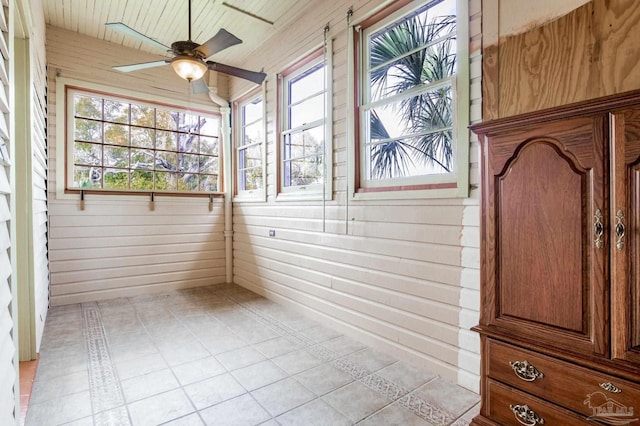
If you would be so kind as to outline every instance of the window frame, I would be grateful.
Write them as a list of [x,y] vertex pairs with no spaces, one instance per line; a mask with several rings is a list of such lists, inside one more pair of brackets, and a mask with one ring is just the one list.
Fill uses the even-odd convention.
[[[450,80],[454,99],[453,151],[452,172],[399,178],[375,179],[367,179],[367,141],[366,141],[368,125],[364,107],[376,103],[368,100],[370,86],[364,61],[368,60],[368,41],[367,34],[373,34],[399,21],[431,3],[436,4],[438,0],[430,2],[402,0],[388,2],[382,7],[353,23],[348,34],[348,77],[349,81],[348,114],[352,124],[348,129],[348,139],[351,143],[348,151],[349,177],[349,197],[354,200],[385,199],[444,198],[469,197],[469,149],[470,141],[468,128],[470,103],[469,92],[469,71],[468,36],[469,32],[468,5],[467,0],[456,0],[457,71],[455,75],[428,86],[422,86],[415,93],[425,93],[432,86],[442,85],[444,81]],[[400,96],[407,96],[411,89]]]
[[[190,102],[137,92],[99,84],[61,77],[57,77],[56,82],[56,155],[57,162],[56,173],[56,196],[61,199],[69,199],[77,197],[78,193],[121,196],[123,200],[133,196],[147,196],[151,194],[166,196],[189,197],[220,197],[224,195],[224,174],[222,122],[222,116],[218,107],[214,106],[200,105],[195,106]],[[79,92],[92,96],[120,101],[157,108],[174,110],[185,113],[193,113],[218,119],[220,125],[217,129],[218,151],[218,168],[217,191],[191,191],[144,189],[121,189],[83,188],[70,186],[73,181],[74,159],[73,145],[74,141],[73,129],[74,109],[71,92]]]
[[[266,117],[266,96],[264,85],[259,88],[252,90],[243,96],[232,102],[233,110],[233,160],[234,182],[234,201],[266,201],[266,172],[267,168],[266,155],[267,134]],[[242,112],[245,106],[256,101],[257,99],[261,99],[262,103],[262,118],[263,140],[259,143],[261,146],[262,170],[262,187],[254,190],[240,190],[240,183],[239,150],[259,144],[245,145],[241,145],[243,134],[244,122]]]
[[[332,41],[327,40],[326,45],[315,48],[283,70],[278,76],[277,141],[277,201],[314,200],[332,200],[332,183],[333,179],[332,168],[333,139],[332,134],[332,59]],[[284,150],[285,136],[297,131],[315,127],[324,121],[324,145],[322,174],[323,182],[316,184],[285,187],[284,182]],[[324,118],[317,120],[312,123],[305,123],[292,129],[288,125],[288,110],[290,105],[288,101],[288,83],[311,70],[324,61],[325,73],[324,85],[325,99],[324,105],[325,111]]]

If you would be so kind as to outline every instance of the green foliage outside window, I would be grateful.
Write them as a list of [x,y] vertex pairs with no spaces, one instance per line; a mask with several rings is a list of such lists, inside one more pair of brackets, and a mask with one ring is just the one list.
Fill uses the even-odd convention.
[[202,192],[218,192],[219,169],[218,118],[185,111],[167,109],[132,103],[128,101],[103,98],[87,93],[73,92],[73,180],[70,186],[77,188],[135,191]]

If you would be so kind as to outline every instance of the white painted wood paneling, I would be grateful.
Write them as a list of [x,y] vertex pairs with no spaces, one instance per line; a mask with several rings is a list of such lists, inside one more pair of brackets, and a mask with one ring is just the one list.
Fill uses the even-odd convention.
[[[16,381],[17,371],[17,356],[16,345],[13,338],[15,331],[12,314],[15,310],[14,289],[15,283],[11,281],[12,276],[11,249],[11,235],[9,231],[12,218],[10,198],[11,194],[10,177],[12,172],[10,158],[0,158],[0,424],[12,425],[17,423],[16,411],[17,403]],[[9,139],[8,125],[11,121],[10,106],[8,102],[11,82],[6,70],[10,69],[11,59],[6,41],[10,39],[9,28],[7,20],[9,13],[8,5],[4,2],[0,7],[2,13],[0,17],[0,38],[2,49],[0,80],[0,103],[1,113],[0,150],[7,155],[11,150],[13,141]]]
[[159,96],[188,103],[196,108],[213,110],[213,105],[206,95],[192,95],[187,82],[180,80],[169,66],[149,73],[144,72],[125,74],[112,70],[111,65],[147,60],[138,51],[49,26],[47,33],[47,58],[49,70],[48,129],[49,256],[51,275],[51,304],[57,305],[213,284],[225,282],[224,220],[223,199],[216,199],[210,212],[208,198],[173,197],[157,194],[152,208],[148,195],[123,196],[87,194],[82,211],[79,198],[59,193],[56,189],[56,171],[63,163],[63,159],[56,157],[56,146],[65,142],[56,139],[57,127],[61,121],[56,118],[56,71],[63,77],[132,91],[150,96]]
[[32,176],[31,180],[32,190],[32,250],[33,262],[32,260],[33,300],[35,326],[35,350],[39,350],[49,305],[49,272],[47,238],[48,219],[47,202],[47,164],[46,141],[46,123],[47,99],[45,28],[43,7],[40,0],[31,1],[30,13],[33,25],[30,40],[32,87],[31,120],[31,156]]
[[[347,122],[347,9],[353,5],[353,20],[360,19],[385,3],[379,0],[339,1],[330,3],[318,2],[284,32],[274,34],[271,45],[247,59],[246,67],[264,67],[268,75],[266,86],[267,160],[267,201],[263,203],[234,202],[234,281],[269,298],[291,305],[376,347],[422,365],[474,391],[478,391],[480,368],[478,338],[468,329],[478,321],[479,248],[479,189],[473,189],[467,199],[441,199],[370,201],[347,201],[346,184],[349,172],[346,154],[352,145],[346,140],[351,123]],[[272,76],[323,42],[323,26],[328,22],[333,43],[333,197],[324,207],[320,202],[276,202],[276,79]],[[469,0],[471,68],[471,97],[470,114],[473,121],[481,119],[480,56],[479,52],[481,0]],[[472,138],[470,149],[471,184],[479,184],[477,140]],[[232,80],[229,85],[232,98],[241,95],[249,87],[243,82]],[[275,230],[275,237],[268,237],[270,228]]]

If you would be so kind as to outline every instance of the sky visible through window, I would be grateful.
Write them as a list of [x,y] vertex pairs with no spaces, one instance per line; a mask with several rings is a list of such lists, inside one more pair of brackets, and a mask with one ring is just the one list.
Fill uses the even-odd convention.
[[[405,90],[415,89],[419,84],[407,85],[407,80],[414,77],[405,68],[402,60],[399,55],[395,65],[388,66],[383,84],[378,81],[374,82],[371,74],[369,74],[371,80],[370,89],[370,102],[377,102],[375,106],[367,111],[376,114],[387,133],[385,140],[407,140],[407,136],[416,132],[416,128],[410,128],[407,118],[408,114],[406,110],[408,101],[402,94]],[[433,2],[424,9],[420,10],[414,15],[410,15],[402,20],[391,23],[374,33],[369,34],[367,40],[369,48],[389,31],[399,23],[416,16],[419,21],[429,24],[437,17],[456,15],[456,0],[445,0],[438,2]],[[449,171],[432,162],[427,163],[416,160],[415,155],[409,150],[405,150],[405,155],[412,159],[406,162],[404,176],[415,176],[442,173]],[[439,89],[435,87],[420,93],[412,92],[413,97],[430,97],[435,103],[442,92],[442,85]],[[442,43],[447,34],[452,33],[448,30],[438,35],[431,40],[425,40],[425,45],[435,42],[435,47]],[[376,179],[375,162],[374,158],[370,157],[365,163],[371,168],[367,173],[369,179]],[[455,27],[448,47],[451,55],[455,55],[456,50]],[[454,98],[450,82],[445,84],[445,90],[450,98]],[[427,78],[422,77],[422,85],[428,85],[434,83]],[[368,156],[373,156],[372,152],[375,148],[374,144],[372,150],[364,154]],[[387,97],[395,97],[392,101],[384,102]],[[366,122],[370,122],[371,116],[365,115]],[[439,129],[434,126],[434,130],[444,131],[444,127]],[[375,66],[370,70],[375,73]],[[385,65],[377,65],[384,69]],[[413,110],[414,115],[419,111]],[[391,177],[400,177],[397,174]],[[369,136],[375,140],[374,135]],[[454,68],[451,74],[455,74]],[[450,102],[449,108],[453,107]]]

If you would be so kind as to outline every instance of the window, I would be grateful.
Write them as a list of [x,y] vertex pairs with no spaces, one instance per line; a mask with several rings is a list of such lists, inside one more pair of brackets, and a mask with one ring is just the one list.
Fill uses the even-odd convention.
[[381,12],[360,25],[360,31],[353,36],[358,60],[358,93],[356,141],[358,154],[355,164],[357,172],[355,189],[360,193],[422,191],[429,189],[453,189],[449,193],[466,194],[468,183],[468,79],[466,43],[458,43],[459,38],[465,41],[466,25],[462,32],[458,21],[466,22],[455,0],[437,0],[414,7],[415,1],[403,8],[394,3],[389,7],[395,9]]
[[220,185],[219,131],[220,127],[219,116],[162,105],[131,100],[67,87],[67,134],[69,139],[67,147],[67,188],[112,191],[179,192],[194,193],[219,191]]
[[327,113],[330,108],[327,93],[327,67],[322,48],[295,64],[281,76],[280,114],[281,118],[280,159],[280,193],[301,193],[301,190],[317,194],[323,191],[323,187],[330,178],[326,176],[328,168],[327,161],[331,147],[327,142],[330,129],[325,120]]
[[245,100],[241,100],[235,103],[235,108],[237,128],[236,133],[236,194],[241,197],[249,197],[256,198],[264,194],[264,154],[265,138],[264,115],[264,105],[262,93],[258,95],[254,93]]

